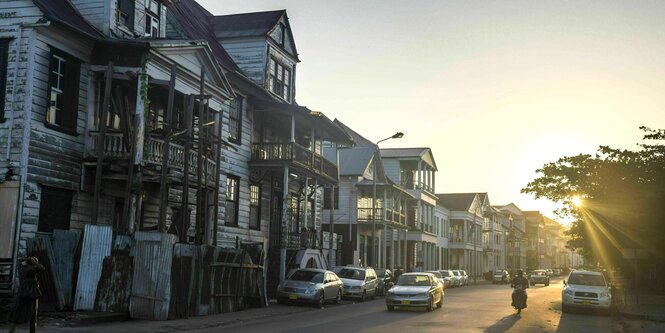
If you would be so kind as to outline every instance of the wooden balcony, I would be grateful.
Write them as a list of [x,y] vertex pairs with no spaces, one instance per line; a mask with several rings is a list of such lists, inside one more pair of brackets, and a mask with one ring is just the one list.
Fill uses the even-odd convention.
[[[406,228],[406,216],[398,211],[391,209],[386,209],[380,208],[376,208],[375,213],[375,218],[377,223],[387,222],[391,225],[400,225]],[[372,208],[366,208],[358,207],[357,210],[357,219],[359,223],[371,223],[372,219]]]
[[[104,153],[106,157],[115,160],[122,160],[129,159],[130,152],[125,140],[123,133],[112,132],[106,134],[104,145]],[[163,154],[164,140],[153,137],[147,137],[144,152],[144,163],[148,164],[161,166],[163,161]],[[185,151],[184,146],[171,142],[169,146],[169,167],[183,172],[185,163]],[[216,162],[210,158],[206,158],[203,164],[208,183],[215,183],[215,178]],[[191,149],[189,155],[189,173],[196,175],[198,170],[198,152]],[[99,136],[99,132],[90,132],[90,144],[88,145],[88,155],[92,157],[97,157],[97,153],[95,149]]]
[[326,160],[320,155],[296,143],[290,142],[285,143],[256,143],[252,145],[251,162],[254,165],[264,165],[269,166],[286,165],[284,164],[295,166],[305,170],[327,178],[336,182],[338,179],[338,174],[336,165]]

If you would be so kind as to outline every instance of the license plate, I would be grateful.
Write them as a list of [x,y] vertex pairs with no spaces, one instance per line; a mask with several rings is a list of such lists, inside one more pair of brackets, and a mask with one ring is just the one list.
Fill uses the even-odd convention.
[[587,300],[584,300],[580,303],[585,304],[591,304],[591,302]]
[[403,305],[409,305],[410,303],[410,301],[406,300],[402,300],[401,303]]
[[293,294],[291,295],[289,295],[289,299],[293,300],[297,300],[298,298],[298,296]]

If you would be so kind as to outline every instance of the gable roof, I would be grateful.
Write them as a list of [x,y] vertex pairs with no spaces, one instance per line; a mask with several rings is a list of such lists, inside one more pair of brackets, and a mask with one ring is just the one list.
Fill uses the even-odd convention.
[[375,144],[352,129],[337,119],[336,120],[335,118],[334,123],[341,128],[353,139],[357,146],[376,146]]
[[419,148],[384,148],[380,149],[383,158],[420,158],[434,168],[435,171],[438,171],[433,155],[430,148],[426,147],[421,147]]
[[206,41],[211,49],[218,63],[231,72],[241,72],[241,70],[218,41],[216,37],[210,21],[214,16],[194,0],[182,0],[178,1],[168,1],[164,3],[176,19],[188,36],[193,39],[201,39]]
[[[351,148],[347,148],[339,149],[339,164],[338,168],[340,176],[362,176],[365,172],[371,162],[374,151],[374,147],[353,147]],[[324,157],[334,163],[335,159],[335,148],[326,148],[324,151]]]
[[221,38],[256,36],[262,36],[271,31],[278,21],[286,12],[286,10],[269,11],[246,13],[214,16],[210,18],[210,22],[217,36]]
[[452,211],[469,211],[472,205],[477,194],[475,193],[446,193],[444,194],[435,194],[438,198],[438,204]]
[[42,12],[45,18],[56,22],[68,28],[76,31],[93,38],[103,39],[105,36],[81,16],[68,0],[33,0],[35,4]]

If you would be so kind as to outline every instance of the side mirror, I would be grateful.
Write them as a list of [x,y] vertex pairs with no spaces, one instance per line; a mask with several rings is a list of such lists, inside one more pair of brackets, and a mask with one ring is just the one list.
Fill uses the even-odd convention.
[[565,279],[563,281],[564,286],[567,286],[567,283]]

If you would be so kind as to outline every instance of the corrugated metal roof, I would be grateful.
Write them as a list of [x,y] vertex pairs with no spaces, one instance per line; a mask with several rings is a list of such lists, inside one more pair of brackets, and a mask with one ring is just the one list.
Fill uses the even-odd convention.
[[103,261],[105,257],[110,255],[111,251],[112,235],[112,228],[109,226],[102,226],[86,224],[84,231],[83,242],[79,267],[74,310],[86,310],[90,311],[94,309],[97,286],[101,274]]
[[[356,147],[339,149],[339,165],[338,167],[340,176],[363,175],[365,171],[370,164],[374,151],[374,147],[368,147]],[[335,163],[335,148],[328,147],[323,149],[323,156],[331,162]]]

